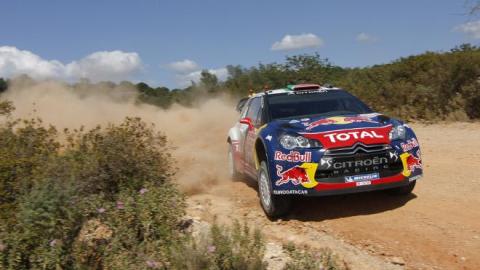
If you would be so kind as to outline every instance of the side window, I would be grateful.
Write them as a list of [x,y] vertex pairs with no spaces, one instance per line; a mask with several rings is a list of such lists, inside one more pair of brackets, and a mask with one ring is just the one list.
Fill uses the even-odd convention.
[[256,97],[258,98],[254,98],[250,103],[250,104],[246,117],[249,117],[254,125],[257,126],[260,124],[261,124],[262,118],[261,120],[262,110],[261,101],[262,101],[260,97]]
[[250,100],[248,101],[246,101],[245,104],[244,104],[240,114],[240,119],[245,118],[246,116],[246,114],[250,104]]

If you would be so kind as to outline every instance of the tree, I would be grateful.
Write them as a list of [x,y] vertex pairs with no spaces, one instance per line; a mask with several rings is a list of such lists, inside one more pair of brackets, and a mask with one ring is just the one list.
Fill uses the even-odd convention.
[[219,85],[218,79],[216,75],[211,73],[207,70],[202,70],[201,75],[200,81],[201,85],[202,86],[208,91],[206,92],[213,93],[218,91]]
[[0,78],[0,93],[1,93],[7,90],[8,86],[6,81],[2,78]]

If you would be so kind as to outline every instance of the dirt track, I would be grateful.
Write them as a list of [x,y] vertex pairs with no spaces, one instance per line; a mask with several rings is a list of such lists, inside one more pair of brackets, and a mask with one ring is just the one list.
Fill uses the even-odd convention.
[[[340,254],[353,269],[380,269],[404,267],[408,269],[480,269],[480,124],[458,124],[413,125],[421,142],[425,176],[417,185],[412,196],[405,198],[392,197],[381,192],[319,198],[302,199],[297,202],[292,215],[282,221],[272,222],[265,218],[259,206],[255,184],[249,181],[235,182],[220,181],[206,192],[189,196],[190,214],[209,220],[216,216],[219,220],[227,222],[233,219],[246,220],[260,227],[270,240],[282,242],[291,241],[316,248],[324,246],[330,247]],[[215,146],[207,150],[223,155],[225,150],[224,146]],[[225,141],[224,134],[219,134],[219,140]]]

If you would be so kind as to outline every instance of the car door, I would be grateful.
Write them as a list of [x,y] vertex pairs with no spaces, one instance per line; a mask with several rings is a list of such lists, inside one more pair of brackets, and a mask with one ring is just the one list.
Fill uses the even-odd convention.
[[254,145],[257,137],[257,128],[261,125],[262,105],[262,97],[256,97],[250,102],[250,106],[245,117],[250,119],[252,125],[247,129],[244,146],[244,150],[245,172],[249,174],[254,177],[256,176],[255,157]]
[[239,122],[236,123],[235,128],[238,132],[239,136],[238,137],[238,141],[237,141],[231,145],[234,147],[235,152],[239,153],[239,158],[235,158],[235,163],[237,170],[243,173],[245,173],[245,155],[244,151],[245,147],[245,141],[246,137],[249,127],[249,125],[242,123],[241,122],[242,119],[245,119],[250,105],[251,100],[248,100],[244,105],[240,113],[240,118]]

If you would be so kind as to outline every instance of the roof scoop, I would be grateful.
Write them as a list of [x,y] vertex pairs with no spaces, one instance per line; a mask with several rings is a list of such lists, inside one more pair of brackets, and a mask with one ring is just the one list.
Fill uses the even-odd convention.
[[297,84],[295,85],[289,85],[286,87],[290,90],[295,91],[303,91],[314,90],[318,90],[320,89],[320,85],[316,84]]

